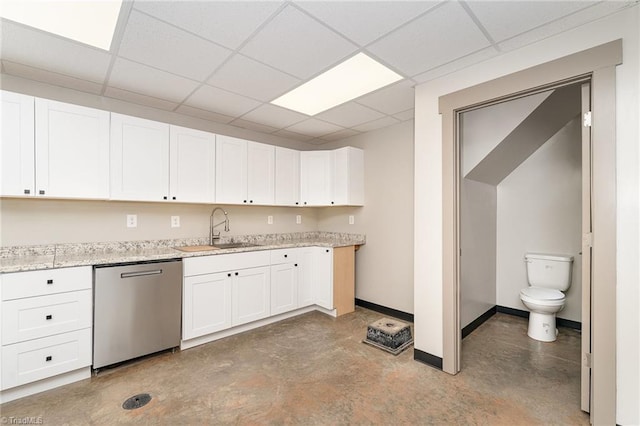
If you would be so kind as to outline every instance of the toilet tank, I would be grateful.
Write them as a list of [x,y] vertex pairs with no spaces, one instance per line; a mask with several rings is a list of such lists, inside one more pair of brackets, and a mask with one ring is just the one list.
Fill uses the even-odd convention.
[[573,257],[566,255],[554,255],[548,254],[526,253],[525,258],[528,282],[530,286],[541,287],[565,291],[571,286]]

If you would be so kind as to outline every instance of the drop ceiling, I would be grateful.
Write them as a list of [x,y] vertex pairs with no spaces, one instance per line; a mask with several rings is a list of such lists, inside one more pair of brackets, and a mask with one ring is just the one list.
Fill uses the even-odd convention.
[[[321,144],[413,119],[415,85],[609,15],[623,8],[638,5],[636,1],[221,1],[124,1],[111,51],[105,51],[3,19],[1,25],[0,57],[3,73],[222,123],[313,144]],[[359,52],[363,52],[405,77],[401,81],[311,117],[273,105],[269,102]]]

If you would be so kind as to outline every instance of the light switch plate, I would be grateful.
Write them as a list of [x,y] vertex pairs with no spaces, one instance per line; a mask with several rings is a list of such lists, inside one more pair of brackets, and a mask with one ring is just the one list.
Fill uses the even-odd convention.
[[128,214],[126,217],[126,224],[128,228],[136,228],[137,226],[137,215],[133,214]]
[[178,216],[171,216],[171,227],[174,228],[179,228],[180,226],[180,217]]
[[296,215],[296,224],[301,224],[302,222],[302,220],[301,215]]

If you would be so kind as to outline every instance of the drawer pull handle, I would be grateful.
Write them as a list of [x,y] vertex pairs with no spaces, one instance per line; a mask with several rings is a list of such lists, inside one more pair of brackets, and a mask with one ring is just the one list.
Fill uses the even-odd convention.
[[235,272],[235,276],[238,276],[240,274],[237,272]]
[[52,316],[53,315],[50,314],[46,315],[46,320],[52,320]]
[[52,356],[46,356],[46,360],[47,362],[52,361]]
[[295,267],[299,267],[298,266],[297,262],[296,264],[294,264]]
[[49,285],[53,284],[54,280],[53,282],[53,279],[47,279],[47,285]]
[[230,273],[228,273],[227,276],[230,277],[233,275]]

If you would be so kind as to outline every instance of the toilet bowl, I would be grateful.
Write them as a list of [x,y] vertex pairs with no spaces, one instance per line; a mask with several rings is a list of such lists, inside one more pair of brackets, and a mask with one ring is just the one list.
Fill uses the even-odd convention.
[[533,339],[545,342],[555,342],[558,332],[556,326],[556,314],[564,308],[566,300],[565,294],[561,291],[567,291],[571,284],[571,272],[573,260],[573,256],[527,253],[525,258],[527,273],[527,279],[530,286],[521,290],[520,295],[521,301],[530,311],[527,335]]
[[556,319],[556,314],[564,308],[566,299],[565,295],[558,290],[549,289],[543,288],[529,287],[521,290],[520,295],[521,300],[526,307],[530,310],[528,329],[528,336],[536,340],[547,342],[555,341],[557,336]]

